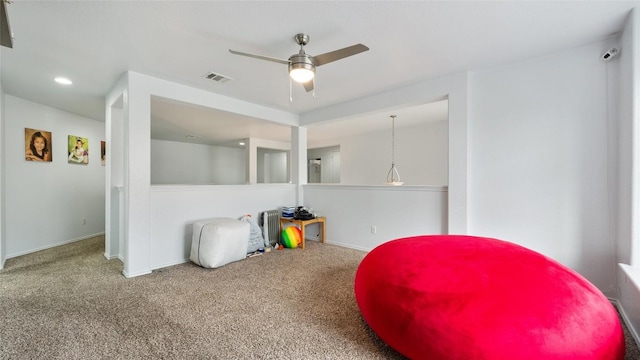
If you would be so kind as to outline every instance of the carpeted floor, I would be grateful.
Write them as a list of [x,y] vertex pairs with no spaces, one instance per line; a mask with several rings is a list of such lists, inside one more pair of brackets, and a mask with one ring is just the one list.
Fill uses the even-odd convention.
[[0,359],[312,359],[398,359],[403,358],[376,338],[361,318],[353,294],[353,279],[357,266],[364,255],[361,251],[309,242],[306,249],[276,251],[231,264],[218,269],[204,269],[189,263],[170,267],[146,276],[127,279],[121,275],[122,263],[117,260],[108,261],[103,256],[104,238],[95,238],[8,260],[4,270],[0,271]]
[[[206,269],[187,263],[156,271],[149,275],[128,279],[121,276],[122,264],[117,260],[108,261],[103,256],[104,238],[98,237],[7,260],[0,276],[0,359],[336,359],[404,359],[399,354],[379,340],[362,320],[353,295],[353,277],[365,252],[309,241],[306,249],[276,251],[214,269]],[[627,360],[640,358],[636,345],[628,336]]]

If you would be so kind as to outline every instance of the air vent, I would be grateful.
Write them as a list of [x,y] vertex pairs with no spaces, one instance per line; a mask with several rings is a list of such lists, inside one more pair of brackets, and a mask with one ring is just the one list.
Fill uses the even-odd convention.
[[203,76],[203,78],[221,83],[224,83],[228,81],[233,79],[225,75],[219,74],[220,73],[209,72]]

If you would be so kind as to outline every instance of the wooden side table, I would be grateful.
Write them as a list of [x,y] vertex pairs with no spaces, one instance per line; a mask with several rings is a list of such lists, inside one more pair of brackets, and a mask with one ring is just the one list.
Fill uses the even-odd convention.
[[284,229],[284,223],[292,223],[297,225],[300,229],[301,233],[302,249],[306,248],[305,247],[305,226],[310,224],[319,223],[321,227],[321,242],[325,244],[325,225],[326,221],[325,217],[318,217],[313,219],[307,220],[299,220],[291,218],[284,218],[280,217],[280,228],[281,234]]

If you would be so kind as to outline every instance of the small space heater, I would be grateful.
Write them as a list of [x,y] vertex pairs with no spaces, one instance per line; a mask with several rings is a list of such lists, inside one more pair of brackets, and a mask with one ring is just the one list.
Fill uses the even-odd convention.
[[259,222],[262,228],[263,236],[270,246],[274,247],[279,241],[280,237],[280,210],[276,209],[277,210],[270,210],[262,212],[259,217]]

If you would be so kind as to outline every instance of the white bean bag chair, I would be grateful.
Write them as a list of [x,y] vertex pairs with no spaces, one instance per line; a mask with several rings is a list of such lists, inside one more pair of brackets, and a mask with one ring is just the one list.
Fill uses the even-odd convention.
[[232,262],[245,259],[247,252],[247,245],[250,233],[250,225],[248,222],[230,218],[212,218],[198,221],[193,224],[193,229],[192,244],[190,258],[194,263],[206,268],[217,268]]

